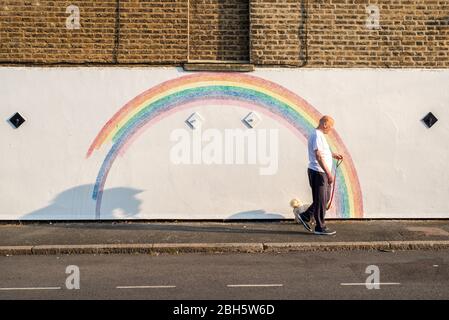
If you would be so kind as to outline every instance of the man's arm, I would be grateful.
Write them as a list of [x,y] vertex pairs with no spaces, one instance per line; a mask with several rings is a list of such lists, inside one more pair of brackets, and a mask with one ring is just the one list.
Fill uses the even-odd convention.
[[321,167],[324,171],[327,176],[329,184],[331,184],[333,183],[333,179],[332,174],[330,170],[325,163],[320,151],[317,148],[315,151],[315,155],[318,162]]

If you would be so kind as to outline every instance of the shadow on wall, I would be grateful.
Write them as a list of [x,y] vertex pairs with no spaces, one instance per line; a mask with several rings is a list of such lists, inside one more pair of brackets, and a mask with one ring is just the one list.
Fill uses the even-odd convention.
[[240,219],[244,220],[249,219],[285,219],[285,217],[279,214],[273,213],[268,213],[264,210],[254,210],[250,211],[246,211],[237,213],[232,215],[225,219],[233,220],[231,219],[236,219],[236,220]]
[[[22,216],[20,220],[64,220],[87,219],[95,219],[95,211],[96,201],[92,199],[92,194],[94,185],[88,184],[75,187],[62,192],[55,197],[50,205]],[[119,187],[104,190],[103,195],[103,199],[107,199],[107,201],[103,201],[101,211],[101,219],[132,219],[139,218],[141,200],[135,196],[144,190],[129,188]]]
[[[56,196],[48,206],[29,213],[21,217],[19,220],[95,220],[95,211],[96,201],[92,199],[92,194],[94,185],[88,184],[75,187],[62,192]],[[101,214],[101,220],[142,219],[140,208],[142,201],[135,196],[144,190],[120,187],[103,190],[103,199],[108,201],[102,201]],[[269,219],[286,219],[282,215],[274,213],[267,213],[264,209],[255,210],[240,212],[230,215],[226,220]]]

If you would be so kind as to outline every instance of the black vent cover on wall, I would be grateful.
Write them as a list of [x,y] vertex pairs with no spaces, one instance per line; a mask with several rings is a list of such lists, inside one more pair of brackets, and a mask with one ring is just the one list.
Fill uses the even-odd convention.
[[427,127],[430,128],[435,124],[438,120],[435,115],[432,114],[432,112],[429,112],[422,120]]
[[9,121],[15,128],[19,128],[25,121],[25,120],[17,111],[9,120]]

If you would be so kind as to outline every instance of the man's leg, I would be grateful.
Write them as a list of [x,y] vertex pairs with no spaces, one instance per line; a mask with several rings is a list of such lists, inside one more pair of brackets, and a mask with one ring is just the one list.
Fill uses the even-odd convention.
[[[295,221],[303,225],[309,232],[313,232],[313,230],[311,226],[311,220],[313,216],[314,208],[314,204],[312,203],[307,210],[301,213],[299,208],[294,209]],[[309,183],[312,188],[311,171],[309,168],[308,170],[309,182]]]
[[316,172],[316,171],[311,174],[313,175],[312,180],[313,185],[312,189],[313,197],[314,212],[314,216],[316,223],[315,230],[320,231],[325,229],[325,221],[327,194],[328,185],[326,176],[324,173]]
[[308,169],[308,172],[309,184],[312,190],[312,196],[313,198],[312,203],[307,210],[302,213],[303,220],[304,220],[307,222],[311,221],[311,220],[314,216],[314,209],[315,201],[313,189],[314,190],[313,176],[314,178],[313,173],[314,171],[310,169]]
[[302,213],[301,214],[302,218],[307,222],[311,222],[314,217],[314,204],[312,203],[308,208],[307,210]]
[[304,226],[307,230],[312,231],[311,222],[312,218],[314,218],[316,223],[315,230],[321,231],[325,228],[324,219],[326,208],[327,176],[323,173],[321,173],[314,170],[308,169],[309,184],[310,184],[312,191],[312,195],[313,201],[307,210],[298,217],[298,219]]
[[315,234],[322,235],[333,235],[337,232],[327,229],[325,222],[325,218],[327,207],[328,200],[330,199],[331,185],[329,185],[328,180],[326,175],[319,173],[320,177],[317,184],[318,186],[317,191],[317,197],[318,199],[315,213],[316,225],[315,230]]

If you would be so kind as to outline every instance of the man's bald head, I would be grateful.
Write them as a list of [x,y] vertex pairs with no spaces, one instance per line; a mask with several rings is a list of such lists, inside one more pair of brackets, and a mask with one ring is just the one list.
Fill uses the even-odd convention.
[[334,124],[334,119],[331,117],[327,115],[325,115],[319,120],[319,124],[318,129],[322,131],[326,134],[333,128]]

